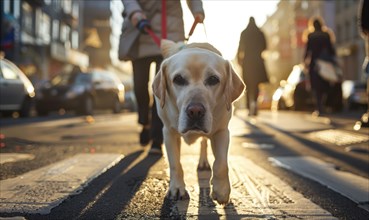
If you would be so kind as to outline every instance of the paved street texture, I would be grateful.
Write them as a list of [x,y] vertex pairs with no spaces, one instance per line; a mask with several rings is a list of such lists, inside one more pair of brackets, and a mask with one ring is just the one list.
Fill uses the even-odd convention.
[[[362,220],[367,214],[365,207],[356,211],[356,216],[346,210],[334,210],[344,207],[348,209],[363,205],[342,197],[340,192],[324,188],[317,188],[318,183],[290,173],[287,169],[281,169],[274,162],[280,160],[279,166],[283,162],[279,156],[292,155],[286,151],[275,151],[283,146],[293,144],[299,155],[315,155],[303,143],[280,143],[279,140],[290,141],[282,133],[273,132],[275,128],[291,133],[298,131],[310,140],[326,142],[310,135],[310,133],[335,128],[337,124],[333,125],[325,119],[309,119],[297,115],[295,119],[288,115],[273,115],[268,114],[254,118],[247,118],[245,112],[239,110],[231,123],[232,140],[229,161],[232,186],[231,203],[226,206],[221,206],[213,202],[209,196],[210,187],[209,182],[211,173],[206,171],[196,172],[199,147],[183,145],[182,150],[182,162],[185,172],[185,179],[190,196],[190,200],[174,202],[165,199],[165,194],[168,187],[168,166],[165,158],[147,154],[146,148],[142,150],[135,144],[137,136],[136,119],[134,115],[125,115],[106,125],[107,119],[96,117],[92,126],[100,126],[99,133],[89,133],[87,126],[91,126],[91,122],[61,121],[55,124],[48,122],[37,124],[38,128],[48,133],[60,134],[51,128],[68,128],[69,132],[64,133],[60,136],[48,135],[36,138],[43,140],[42,145],[37,143],[31,131],[20,139],[9,139],[8,147],[18,140],[18,151],[25,153],[39,152],[33,148],[51,148],[54,142],[62,141],[61,145],[55,147],[61,148],[67,156],[60,156],[60,151],[54,149],[59,158],[49,154],[49,167],[37,165],[34,160],[23,160],[23,163],[34,164],[28,173],[26,168],[24,174],[15,178],[11,178],[10,172],[2,172],[2,183],[29,176],[37,176],[34,172],[42,173],[43,178],[50,176],[64,183],[63,187],[56,187],[52,181],[35,181],[35,186],[29,180],[16,184],[8,183],[10,196],[4,200],[2,187],[0,199],[0,216],[23,216],[27,219],[228,219],[336,219],[336,216]],[[101,166],[91,175],[98,178],[85,181],[74,181],[69,192],[64,189],[66,183],[70,184],[72,180],[59,179],[56,175],[64,175],[74,169],[76,164],[81,162],[81,152],[85,157],[82,161],[89,161],[106,153],[115,153],[110,160],[116,165],[107,170],[111,165],[108,160],[103,160],[108,164]],[[25,207],[29,202],[30,191],[34,204],[44,205],[41,209],[34,208],[28,211],[18,207]],[[111,126],[124,124],[123,132],[118,134],[109,130]],[[7,137],[15,136],[16,127],[3,130]],[[81,147],[70,145],[72,139],[81,139]],[[49,193],[62,195],[53,201],[52,197],[44,197]],[[354,144],[365,146],[366,141],[360,139]],[[314,189],[318,189],[324,196],[320,197],[315,195]],[[338,127],[342,130],[348,121],[342,122]],[[352,167],[352,171],[362,174],[359,168]],[[22,146],[19,142],[28,140],[28,146]],[[36,159],[43,161],[42,154],[38,153]],[[82,178],[78,172],[69,175]],[[6,209],[10,204],[13,208],[10,212]],[[296,123],[286,123],[286,119],[291,120]],[[61,161],[55,165],[53,158]],[[265,123],[274,128],[264,127]],[[210,149],[209,158],[213,160]],[[4,167],[10,169],[8,164]],[[364,182],[369,180],[365,177]],[[41,199],[43,196],[47,201]]]

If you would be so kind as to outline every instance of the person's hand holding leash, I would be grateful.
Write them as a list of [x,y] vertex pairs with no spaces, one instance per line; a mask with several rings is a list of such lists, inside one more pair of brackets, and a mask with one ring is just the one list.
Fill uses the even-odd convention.
[[138,12],[134,12],[131,17],[131,21],[134,26],[142,32],[142,33],[147,34],[147,31],[145,30],[147,27],[150,28],[150,24],[148,20],[147,19],[146,15],[140,11],[136,11]]
[[200,13],[199,13],[195,15],[195,20],[199,23],[203,23],[204,22],[204,18],[205,18],[204,14]]

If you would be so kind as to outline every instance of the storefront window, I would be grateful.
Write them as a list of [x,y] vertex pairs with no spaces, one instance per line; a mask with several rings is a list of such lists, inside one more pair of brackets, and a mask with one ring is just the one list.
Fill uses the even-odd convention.
[[52,38],[54,39],[58,39],[59,33],[59,21],[57,20],[53,20],[52,33]]
[[50,41],[50,20],[49,16],[45,13],[44,13],[39,9],[37,9],[36,12],[36,25],[37,37],[38,37],[45,43],[49,43]]
[[70,29],[71,28],[67,25],[63,23],[61,26],[60,34],[60,38],[62,42],[66,42],[69,41]]
[[72,12],[72,1],[70,0],[64,0],[61,2],[64,12],[69,14],[70,13]]
[[26,2],[23,2],[22,5],[23,16],[22,23],[23,30],[32,36],[33,34],[33,23],[32,16],[33,10],[31,6]]
[[78,31],[73,31],[72,33],[72,37],[71,42],[73,50],[74,49],[78,49],[78,42],[79,38]]

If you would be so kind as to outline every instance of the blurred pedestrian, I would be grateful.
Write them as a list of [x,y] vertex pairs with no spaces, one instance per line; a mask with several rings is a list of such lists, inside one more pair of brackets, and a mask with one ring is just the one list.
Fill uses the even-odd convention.
[[1,29],[2,29],[0,33],[0,51],[2,51],[3,52],[5,56],[4,57],[9,60],[14,61],[14,55],[15,39],[16,19],[12,15],[5,13],[1,15]]
[[[124,19],[119,48],[119,59],[132,62],[133,72],[134,93],[136,97],[138,110],[138,123],[142,125],[142,129],[140,133],[140,143],[143,147],[152,141],[151,146],[150,153],[162,153],[161,147],[163,142],[163,138],[162,129],[163,125],[157,114],[155,104],[155,100],[149,93],[150,64],[156,63],[156,73],[158,72],[163,58],[160,51],[160,47],[156,44],[152,36],[147,33],[145,29],[150,28],[158,37],[165,38],[176,42],[185,40],[183,14],[180,0],[161,1],[157,0],[153,1],[145,0],[122,0],[124,7],[123,15]],[[204,12],[201,0],[188,0],[187,4],[194,17],[201,23],[204,21]],[[154,101],[150,107],[150,100]],[[167,24],[162,26],[165,22]]]
[[325,112],[324,105],[324,100],[327,96],[330,86],[329,82],[325,80],[319,75],[318,71],[317,62],[316,64],[317,59],[321,59],[329,61],[336,63],[336,53],[333,45],[335,40],[334,34],[324,25],[324,20],[320,17],[312,17],[309,21],[309,26],[307,32],[305,32],[305,37],[306,45],[304,57],[304,62],[309,74],[315,107],[313,115],[318,116]]
[[242,66],[243,79],[246,85],[246,101],[250,116],[256,116],[258,112],[257,100],[259,93],[259,84],[264,82],[268,82],[267,74],[263,58],[262,57],[262,52],[267,49],[266,40],[264,34],[256,25],[254,17],[250,17],[248,25],[245,30],[241,33],[237,55],[237,62]]
[[363,72],[364,72],[367,84],[367,94],[368,98],[367,103],[367,108],[366,113],[363,114],[361,118],[360,123],[362,127],[369,127],[369,0],[361,0],[360,4],[358,18],[359,16],[359,28],[361,32],[361,34],[365,42],[365,50],[366,56],[364,60],[363,67]]

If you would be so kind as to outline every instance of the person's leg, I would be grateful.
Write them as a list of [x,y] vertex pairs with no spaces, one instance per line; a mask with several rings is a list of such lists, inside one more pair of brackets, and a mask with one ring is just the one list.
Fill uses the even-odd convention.
[[317,101],[316,106],[317,104],[316,108],[318,111],[319,115],[324,113],[324,106],[323,102],[324,92],[320,86],[319,85],[316,89],[316,103]]
[[257,115],[257,104],[258,90],[258,86],[253,84],[251,84],[249,83],[247,90],[247,96],[248,102],[249,114],[250,116],[254,116]]
[[[364,66],[365,70],[364,70],[366,75],[367,93],[367,107],[366,111],[361,117],[361,126],[364,127],[369,127],[369,74],[368,70],[369,71],[367,66]],[[365,45],[366,57],[368,63],[369,61],[369,37],[367,34],[364,39],[365,39]],[[367,63],[366,65],[368,65]]]
[[[155,98],[153,104],[151,111],[152,123],[151,130],[152,140],[153,140],[151,148],[153,149],[157,149],[161,151],[161,147],[163,143],[163,133],[162,128],[163,130],[163,124],[157,113],[156,103]],[[153,60],[156,64],[156,70],[155,74],[159,71],[161,63],[163,59],[161,56],[154,57],[154,60]],[[151,152],[154,152],[154,150],[151,150]]]
[[247,85],[246,88],[246,108],[248,109],[248,113],[249,117],[251,115],[251,111],[252,111],[250,106],[251,106],[250,104],[252,100],[251,91],[251,89],[249,85]]
[[314,104],[314,110],[313,115],[316,116],[323,113],[323,96],[321,88],[322,87],[321,83],[321,79],[319,78],[318,73],[314,71],[314,67],[312,66],[310,66],[310,79],[312,92],[312,96]]
[[259,87],[258,83],[255,85],[253,97],[255,105],[254,108],[254,115],[256,116],[258,113],[258,105],[257,101],[259,94]]
[[150,136],[149,127],[150,129],[149,107],[150,101],[148,88],[149,76],[149,72],[150,68],[151,60],[147,58],[143,58],[133,61],[132,62],[133,72],[134,92],[136,97],[138,110],[138,123],[142,125],[143,128],[140,134],[140,143],[142,146],[147,145],[150,141]]

